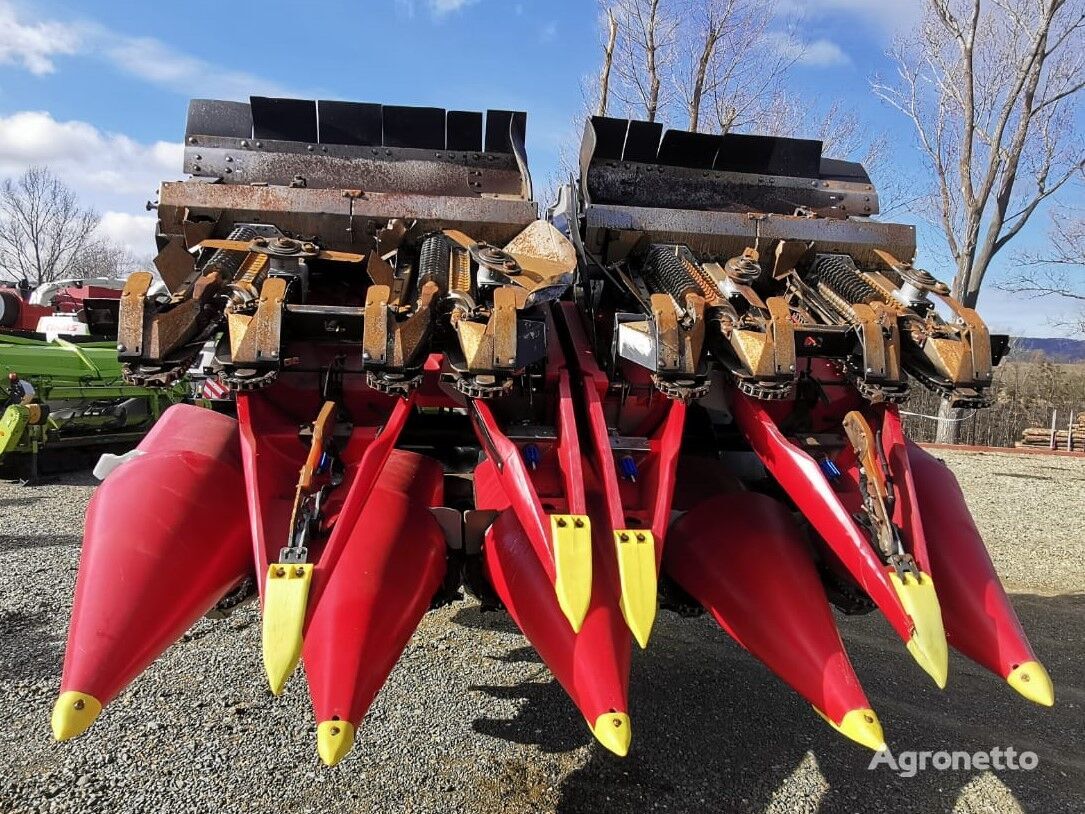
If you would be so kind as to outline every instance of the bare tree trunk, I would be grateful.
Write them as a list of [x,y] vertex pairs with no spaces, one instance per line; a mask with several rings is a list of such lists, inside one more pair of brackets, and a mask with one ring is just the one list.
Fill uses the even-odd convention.
[[710,19],[706,25],[702,50],[695,68],[689,102],[688,114],[689,120],[689,130],[695,132],[699,131],[699,123],[702,101],[709,68],[712,63],[712,58],[719,39],[720,33],[719,27],[715,25],[715,21]]
[[659,8],[661,0],[651,0],[649,17],[645,27],[646,43],[647,73],[649,86],[646,107],[647,120],[651,122],[656,121],[658,111],[661,82],[659,68],[657,35],[659,18]]
[[613,7],[607,8],[608,35],[607,42],[604,53],[604,60],[600,76],[600,87],[598,115],[604,116],[608,114],[610,78],[618,31],[618,26]]

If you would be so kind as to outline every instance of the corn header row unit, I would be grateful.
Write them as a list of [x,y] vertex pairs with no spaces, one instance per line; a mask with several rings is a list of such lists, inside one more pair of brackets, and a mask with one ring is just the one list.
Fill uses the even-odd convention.
[[593,117],[586,125],[578,179],[547,214],[534,202],[524,146],[526,115],[507,111],[474,112],[254,97],[249,104],[194,100],[185,137],[185,180],[161,186],[157,264],[169,300],[150,298],[151,274],[134,273],[120,298],[118,351],[128,380],[141,386],[166,386],[181,376],[207,341],[217,342],[212,365],[236,395],[237,419],[182,405],[169,409],[133,457],[108,475],[90,504],[54,732],[62,740],[76,736],[202,613],[224,614],[256,592],[263,617],[263,659],[272,691],[278,694],[303,659],[316,720],[318,754],[330,765],[344,758],[372,701],[426,611],[471,593],[488,609],[507,610],[565,690],[598,741],[621,756],[631,747],[629,672],[632,646],[648,647],[659,609],[691,615],[707,612],[842,734],[872,749],[884,748],[883,729],[849,662],[832,613],[880,612],[918,666],[943,688],[952,646],[1037,704],[1053,703],[1051,682],[1026,639],[951,472],[902,434],[898,405],[912,387],[929,387],[961,407],[988,403],[993,368],[1006,345],[928,273],[914,267],[914,228],[870,219],[878,210],[878,194],[860,165],[823,157],[819,141],[681,132],[642,122]]

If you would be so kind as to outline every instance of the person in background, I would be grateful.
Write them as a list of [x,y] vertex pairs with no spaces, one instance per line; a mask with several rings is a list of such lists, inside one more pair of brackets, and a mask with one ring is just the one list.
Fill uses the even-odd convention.
[[20,378],[17,372],[9,372],[8,379],[9,383],[7,399],[6,398],[5,407],[30,401],[35,395],[35,390],[32,384],[28,381]]

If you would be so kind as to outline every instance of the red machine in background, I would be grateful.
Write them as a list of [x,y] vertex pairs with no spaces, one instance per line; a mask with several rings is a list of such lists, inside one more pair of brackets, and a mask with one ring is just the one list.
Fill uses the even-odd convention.
[[878,198],[860,166],[821,158],[819,142],[663,131],[658,124],[593,118],[586,131],[579,187],[566,189],[549,222],[538,218],[523,150],[525,115],[254,98],[250,104],[193,101],[186,136],[186,170],[202,178],[161,187],[158,269],[170,292],[168,301],[149,298],[150,274],[132,275],[121,300],[118,348],[131,382],[162,386],[180,377],[208,340],[218,341],[214,365],[237,397],[237,420],[176,406],[98,490],[90,509],[54,732],[62,741],[82,733],[106,705],[202,613],[234,607],[254,585],[262,608],[264,663],[272,691],[278,693],[303,659],[318,723],[318,753],[330,765],[347,754],[366,711],[428,607],[457,599],[462,587],[513,617],[604,746],[623,756],[631,744],[629,676],[632,641],[647,648],[658,608],[710,613],[727,632],[801,694],[839,732],[875,750],[885,747],[881,726],[851,667],[830,610],[881,611],[912,656],[940,687],[946,685],[949,643],[1040,704],[1053,703],[1050,679],[1029,647],[948,469],[903,438],[896,405],[915,380],[962,404],[984,404],[1001,344],[933,278],[909,265],[915,248],[912,228],[870,221]]

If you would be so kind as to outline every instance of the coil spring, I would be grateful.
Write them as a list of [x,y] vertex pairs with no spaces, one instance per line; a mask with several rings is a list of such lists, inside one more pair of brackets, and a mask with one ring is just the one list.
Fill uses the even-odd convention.
[[434,234],[424,240],[419,253],[418,276],[418,286],[419,292],[427,282],[434,282],[443,293],[448,290],[451,253],[451,243],[443,234]]
[[851,258],[845,255],[819,255],[815,261],[813,270],[819,282],[850,304],[868,304],[884,300],[876,289],[862,277]]
[[673,249],[665,246],[653,246],[648,253],[644,273],[645,280],[651,289],[669,294],[679,303],[683,303],[687,294],[703,295],[703,291],[697,284]]
[[[217,249],[204,267],[205,274],[216,270],[226,280],[233,279],[248,255],[248,252],[225,249]],[[249,242],[257,237],[256,231],[248,227],[236,227],[227,235],[228,240]]]

